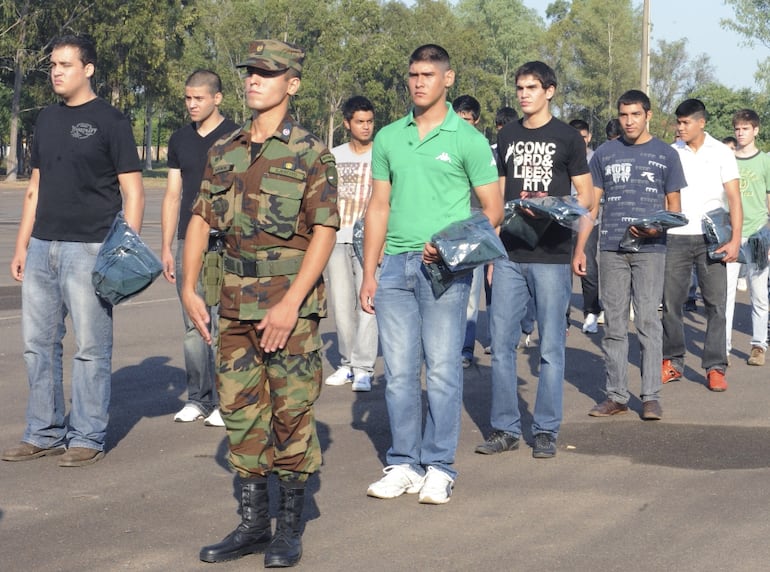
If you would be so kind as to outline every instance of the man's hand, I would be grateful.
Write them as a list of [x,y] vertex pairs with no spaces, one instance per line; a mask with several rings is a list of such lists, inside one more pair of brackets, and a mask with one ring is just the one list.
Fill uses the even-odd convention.
[[25,249],[23,252],[17,252],[14,256],[12,260],[10,265],[11,275],[13,279],[19,282],[23,280],[26,260],[26,255],[27,253]]
[[208,309],[202,297],[201,297],[194,292],[182,291],[182,302],[185,312],[186,312],[206,343],[210,345],[212,341],[208,325],[210,320]]
[[267,352],[274,352],[284,348],[288,340],[298,321],[298,309],[284,300],[282,300],[269,309],[264,317],[257,326],[257,330],[262,332],[260,343],[260,347]]
[[740,251],[740,241],[730,241],[719,248],[714,252],[718,254],[724,252],[724,256],[721,260],[722,263],[735,262],[738,260],[738,256]]
[[576,249],[572,260],[572,269],[574,273],[578,276],[585,276],[587,273],[587,265],[585,251]]
[[441,256],[438,251],[434,244],[429,243],[425,243],[424,248],[422,254],[422,260],[424,264],[436,263],[441,261]]
[[663,235],[663,231],[653,228],[644,229],[634,226],[630,226],[630,233],[635,237],[644,239],[645,238],[657,238]]
[[359,302],[362,310],[370,314],[375,314],[374,302],[374,298],[377,287],[377,282],[372,278],[368,278],[364,276],[361,289],[359,295]]
[[163,276],[169,283],[176,284],[175,265],[175,260],[170,250],[164,248],[161,254],[161,259],[163,270]]

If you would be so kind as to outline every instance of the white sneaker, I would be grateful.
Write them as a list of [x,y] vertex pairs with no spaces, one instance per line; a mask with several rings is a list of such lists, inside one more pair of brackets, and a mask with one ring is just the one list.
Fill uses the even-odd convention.
[[209,416],[204,419],[204,425],[208,426],[217,427],[224,427],[225,425],[224,421],[221,415],[219,408],[215,408]]
[[597,324],[600,325],[604,325],[605,323],[605,314],[603,309],[599,314],[597,318]]
[[583,333],[593,334],[598,332],[598,314],[590,313],[586,315],[584,323],[582,327]]
[[348,367],[344,366],[337,369],[337,371],[326,378],[325,383],[326,385],[335,386],[340,386],[344,385],[353,381],[353,375],[351,369]]
[[405,493],[412,494],[419,492],[423,485],[425,477],[420,475],[407,464],[391,465],[383,469],[384,477],[369,486],[367,493],[368,496],[384,499],[389,499],[398,497]]
[[445,504],[449,502],[451,497],[454,481],[448,474],[431,466],[427,470],[423,485],[420,491],[418,501],[423,504]]
[[744,292],[748,290],[748,286],[747,279],[742,277],[739,277],[737,281],[737,290]]
[[367,372],[363,371],[359,371],[354,374],[351,390],[358,392],[367,392],[371,391],[371,386],[372,376]]
[[174,422],[193,422],[204,418],[204,416],[198,407],[192,404],[186,404],[174,417]]

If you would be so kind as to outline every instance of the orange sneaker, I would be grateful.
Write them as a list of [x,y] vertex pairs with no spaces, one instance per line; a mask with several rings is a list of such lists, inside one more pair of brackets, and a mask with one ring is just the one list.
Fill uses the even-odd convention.
[[707,377],[709,390],[716,392],[724,392],[727,388],[727,384],[725,378],[725,374],[723,371],[714,369],[708,372]]
[[673,365],[671,359],[664,359],[662,362],[662,383],[665,384],[671,381],[675,381],[680,380],[682,376],[682,372],[678,371]]

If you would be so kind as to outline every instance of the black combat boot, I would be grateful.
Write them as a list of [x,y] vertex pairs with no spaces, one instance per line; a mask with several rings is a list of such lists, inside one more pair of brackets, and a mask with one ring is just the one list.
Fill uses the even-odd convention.
[[265,568],[292,567],[300,561],[302,554],[301,536],[302,516],[304,503],[305,483],[294,481],[288,483],[281,481],[280,486],[280,499],[279,510],[276,522],[276,530],[272,540],[265,553]]
[[271,527],[269,511],[268,483],[266,478],[255,478],[242,481],[241,498],[241,511],[242,521],[237,528],[219,543],[203,547],[200,552],[200,560],[211,563],[232,560],[248,554],[263,552],[270,542],[271,538]]

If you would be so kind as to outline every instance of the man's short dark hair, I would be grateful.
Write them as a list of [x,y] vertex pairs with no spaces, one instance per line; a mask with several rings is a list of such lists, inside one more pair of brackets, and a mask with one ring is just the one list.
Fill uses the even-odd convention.
[[471,115],[474,122],[479,120],[481,112],[481,106],[478,100],[469,95],[459,95],[452,103],[453,110],[457,113],[464,112],[469,112]]
[[540,61],[530,61],[520,66],[515,73],[515,81],[518,81],[519,77],[530,75],[535,77],[541,84],[544,90],[550,87],[557,87],[557,79],[554,70],[546,64]]
[[732,121],[733,127],[735,127],[737,123],[748,123],[752,125],[752,127],[756,128],[760,126],[760,119],[757,113],[753,110],[745,108],[747,109],[741,109],[735,112]]
[[58,37],[51,44],[51,51],[63,47],[74,47],[79,51],[80,59],[84,66],[90,64],[96,66],[97,56],[95,45],[92,39],[89,36],[69,34]]
[[620,121],[616,118],[612,118],[607,124],[605,128],[605,133],[608,140],[612,140],[621,137],[623,133]]
[[732,145],[737,147],[738,142],[736,138],[732,136],[727,136],[722,139],[721,142],[726,145],[732,144]]
[[432,63],[443,64],[448,68],[450,67],[450,58],[448,52],[441,46],[434,44],[427,44],[421,46],[414,50],[409,59],[409,65],[418,62],[428,62]]
[[570,126],[579,131],[585,131],[590,132],[590,128],[589,124],[585,121],[581,119],[574,119],[569,122]]
[[185,87],[207,87],[212,95],[222,92],[222,84],[220,76],[211,70],[199,69],[189,75],[185,83]]
[[342,113],[345,120],[350,121],[353,117],[353,116],[357,111],[374,112],[373,104],[364,96],[357,95],[350,98],[342,104]]
[[501,127],[505,125],[518,119],[518,114],[516,110],[512,107],[504,106],[497,110],[495,117],[495,124],[497,127]]
[[679,104],[675,111],[676,118],[687,117],[691,117],[707,119],[707,113],[705,105],[703,102],[697,99],[692,98],[686,100]]
[[629,105],[640,104],[645,112],[649,112],[651,109],[651,103],[647,94],[640,90],[628,90],[620,96],[617,102],[617,108],[619,112],[621,105]]

